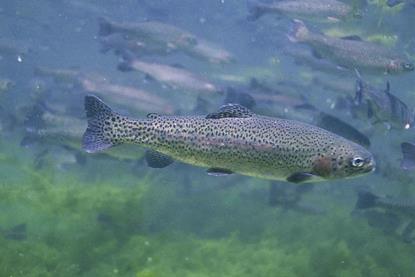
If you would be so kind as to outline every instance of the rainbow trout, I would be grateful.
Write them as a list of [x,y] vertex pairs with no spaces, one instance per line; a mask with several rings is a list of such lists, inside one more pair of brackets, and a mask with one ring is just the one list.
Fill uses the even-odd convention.
[[[275,180],[284,180],[295,183],[312,182],[332,179],[354,177],[374,170],[375,164],[372,154],[361,146],[320,128],[296,121],[268,117],[257,115],[240,105],[230,104],[222,106],[217,112],[202,116],[164,116],[150,113],[146,119],[131,119],[114,112],[96,96],[86,96],[85,103],[88,125],[83,137],[83,148],[86,152],[93,153],[124,143],[135,143],[151,149],[150,153],[154,153],[148,160],[157,167],[168,166],[170,158],[194,165],[209,168],[207,173],[215,175],[225,175],[234,173]],[[158,166],[157,160],[163,165]]]
[[365,70],[371,72],[394,73],[400,73],[413,71],[415,67],[414,64],[401,54],[375,43],[364,41],[359,36],[349,36],[341,38],[333,37],[316,32],[310,31],[306,25],[300,20],[294,20],[294,27],[293,32],[289,35],[289,39],[294,42],[304,43],[312,47],[316,55],[321,58],[325,58],[334,62],[338,65],[350,69],[354,69]]

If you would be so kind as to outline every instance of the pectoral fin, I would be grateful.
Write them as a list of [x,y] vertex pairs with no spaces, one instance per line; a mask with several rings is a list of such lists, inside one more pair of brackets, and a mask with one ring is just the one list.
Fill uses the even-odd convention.
[[341,37],[341,39],[348,40],[359,41],[363,41],[361,37],[357,35],[351,35],[347,36]]
[[296,183],[300,183],[309,182],[315,179],[315,178],[319,178],[319,177],[310,173],[306,172],[296,172],[289,176],[287,179],[288,182]]
[[150,150],[146,150],[145,155],[145,159],[147,163],[148,166],[152,168],[162,168],[166,167],[174,162],[174,160],[169,156],[161,153],[154,150],[148,149]]
[[207,171],[208,175],[220,177],[221,176],[226,176],[232,174],[233,172],[227,169],[219,168],[209,168]]
[[238,104],[227,104],[220,107],[220,108],[217,112],[208,114],[205,119],[211,119],[230,118],[248,118],[253,116],[254,115],[250,110],[243,106]]

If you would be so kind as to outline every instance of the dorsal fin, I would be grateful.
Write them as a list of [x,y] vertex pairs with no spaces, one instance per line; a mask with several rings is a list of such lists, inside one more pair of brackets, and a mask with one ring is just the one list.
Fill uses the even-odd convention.
[[238,104],[227,104],[222,106],[221,106],[217,112],[208,114],[206,117],[208,119],[232,118],[246,118],[251,117],[254,115],[250,110],[243,106]]
[[160,115],[156,113],[149,113],[148,115],[147,113],[147,118],[150,119],[156,119],[160,117]]
[[348,40],[359,41],[363,41],[361,37],[357,35],[348,35],[350,36],[345,36],[341,37],[341,39]]

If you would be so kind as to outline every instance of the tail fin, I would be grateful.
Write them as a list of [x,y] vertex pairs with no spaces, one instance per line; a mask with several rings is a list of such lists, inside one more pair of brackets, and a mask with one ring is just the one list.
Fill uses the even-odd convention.
[[376,205],[376,201],[379,197],[370,192],[365,190],[366,191],[360,191],[358,194],[358,199],[356,205],[356,209],[366,209],[374,207]]
[[249,13],[247,17],[247,20],[252,21],[254,21],[261,17],[263,14],[264,16],[265,11],[261,3],[256,2],[258,1],[248,0],[247,3],[248,11]]
[[113,33],[113,30],[111,22],[107,19],[103,17],[99,17],[101,18],[98,18],[99,28],[98,35],[101,36],[107,36]]
[[88,126],[83,136],[82,141],[82,147],[86,152],[90,153],[94,153],[108,148],[116,144],[112,134],[110,125],[111,121],[115,121],[120,119],[120,116],[112,111],[110,107],[108,106],[97,97],[92,95],[85,96],[85,109],[88,122]]
[[403,157],[402,161],[401,162],[401,168],[405,170],[411,170],[415,169],[415,145],[411,143],[405,142],[401,144],[401,149]]
[[133,69],[129,61],[123,61],[118,64],[117,69],[122,72],[129,72],[133,70]]
[[123,51],[121,54],[122,58],[122,61],[118,64],[117,69],[122,72],[128,72],[133,70],[131,64],[134,58],[132,54],[131,53],[127,51]]
[[307,40],[307,38],[310,32],[308,28],[306,26],[303,21],[296,19],[294,19],[293,22],[293,26],[291,31],[289,35],[288,34],[288,39],[293,42],[301,42]]

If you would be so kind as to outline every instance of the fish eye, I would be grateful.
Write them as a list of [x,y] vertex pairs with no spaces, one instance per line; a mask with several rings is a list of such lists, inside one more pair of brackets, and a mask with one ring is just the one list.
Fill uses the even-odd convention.
[[363,158],[359,157],[355,157],[352,159],[352,163],[351,163],[353,167],[359,167],[363,166],[364,162]]
[[404,70],[406,70],[410,71],[414,70],[414,65],[411,63],[402,63],[402,66]]

